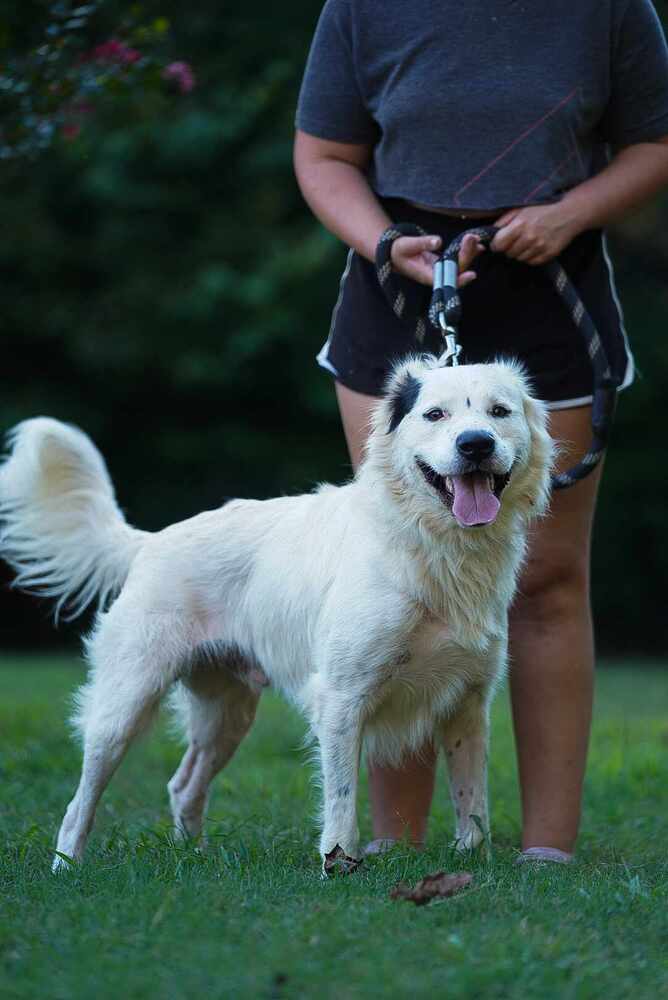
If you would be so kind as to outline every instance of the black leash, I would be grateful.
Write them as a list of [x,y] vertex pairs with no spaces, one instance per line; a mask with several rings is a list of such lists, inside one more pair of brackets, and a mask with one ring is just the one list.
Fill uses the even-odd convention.
[[[428,234],[420,227],[409,223],[391,225],[381,236],[376,253],[377,275],[382,289],[395,314],[400,320],[415,319],[415,339],[422,344],[426,333],[425,316],[444,338],[445,349],[439,360],[444,364],[457,365],[461,348],[456,339],[461,316],[461,300],[457,290],[458,256],[465,236],[472,234],[487,248],[499,230],[492,226],[473,228],[458,235],[440,255],[434,267],[434,284],[431,294],[428,288],[401,276],[392,268],[391,253],[393,241],[401,236],[423,236]],[[585,341],[593,370],[592,441],[586,454],[576,466],[560,474],[551,476],[553,489],[568,488],[589,475],[599,462],[605,450],[613,420],[617,399],[618,381],[614,378],[599,334],[575,287],[561,264],[556,259],[545,265],[545,270]]]

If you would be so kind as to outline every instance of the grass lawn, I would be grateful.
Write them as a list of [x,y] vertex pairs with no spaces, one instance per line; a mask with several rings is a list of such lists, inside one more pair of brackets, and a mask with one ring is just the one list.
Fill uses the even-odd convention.
[[[668,673],[636,662],[601,670],[583,829],[577,866],[514,867],[519,830],[515,765],[505,692],[496,701],[490,772],[494,859],[454,858],[447,845],[454,827],[441,772],[427,851],[421,855],[401,846],[350,877],[321,882],[315,849],[317,794],[305,755],[299,749],[304,728],[297,714],[272,695],[264,696],[257,723],[229,768],[217,779],[209,813],[209,852],[171,843],[165,786],[180,757],[180,746],[169,737],[167,718],[128,758],[103,799],[85,863],[57,877],[49,872],[50,846],[78,776],[79,752],[68,736],[65,722],[67,698],[83,673],[76,660],[4,658],[0,664],[0,995],[4,998],[237,998],[457,997],[496,998],[649,998],[668,994]],[[388,891],[399,879],[415,880],[431,870],[464,868],[474,873],[474,887],[457,897],[422,908],[388,899]],[[361,798],[362,834],[370,835],[365,792]]]

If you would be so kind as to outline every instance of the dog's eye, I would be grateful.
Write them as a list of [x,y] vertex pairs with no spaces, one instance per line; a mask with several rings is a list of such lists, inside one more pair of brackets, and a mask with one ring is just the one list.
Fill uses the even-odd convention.
[[432,422],[438,421],[444,417],[445,413],[442,409],[438,408],[433,408],[423,414],[424,418]]
[[497,418],[502,418],[510,416],[511,412],[508,408],[502,405],[496,404],[490,411],[490,416]]

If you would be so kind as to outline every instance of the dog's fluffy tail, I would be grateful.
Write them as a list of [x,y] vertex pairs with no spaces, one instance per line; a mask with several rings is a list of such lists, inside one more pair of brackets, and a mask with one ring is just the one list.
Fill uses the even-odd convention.
[[103,458],[90,439],[76,427],[48,418],[40,417],[20,423],[9,435],[11,453],[0,467],[0,554],[18,573],[13,585],[56,600],[55,619],[66,607],[68,618],[77,617],[96,597],[102,607],[122,588],[134,558],[148,534],[128,526],[116,503],[113,487]]

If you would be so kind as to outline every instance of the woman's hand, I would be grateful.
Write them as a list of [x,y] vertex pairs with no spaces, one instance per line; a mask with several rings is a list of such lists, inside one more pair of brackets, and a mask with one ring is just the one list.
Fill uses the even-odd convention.
[[[441,248],[442,240],[439,236],[409,237],[398,237],[392,244],[391,259],[394,270],[406,277],[430,287],[433,283],[433,266],[438,257],[437,251]],[[462,287],[476,279],[476,273],[470,269],[473,260],[485,249],[475,236],[469,234],[464,239],[458,258],[458,287]]]
[[572,212],[565,208],[562,202],[550,204],[511,209],[499,218],[495,224],[501,230],[494,239],[491,245],[493,251],[503,253],[507,256],[534,266],[542,265],[557,257],[582,229]]

